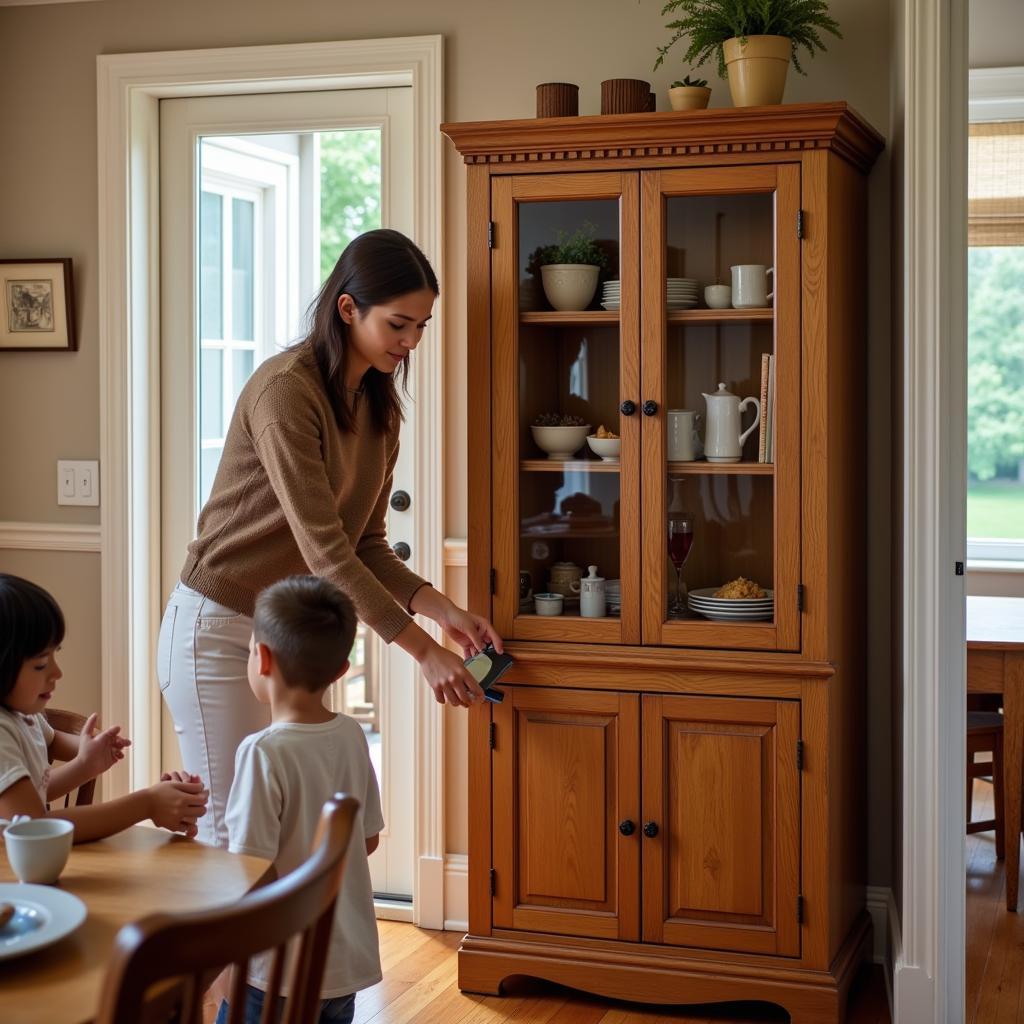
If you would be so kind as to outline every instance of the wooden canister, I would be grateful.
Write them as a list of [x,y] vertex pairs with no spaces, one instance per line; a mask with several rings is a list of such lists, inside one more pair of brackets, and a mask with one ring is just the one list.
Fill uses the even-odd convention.
[[537,118],[578,116],[578,85],[570,83],[551,82],[539,84],[536,88],[537,96]]
[[650,83],[642,80],[626,79],[610,79],[601,82],[601,114],[610,114],[647,112],[651,91]]

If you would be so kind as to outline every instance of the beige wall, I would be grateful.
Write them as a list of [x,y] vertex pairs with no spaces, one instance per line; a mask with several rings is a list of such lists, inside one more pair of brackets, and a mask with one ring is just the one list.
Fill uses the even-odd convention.
[[[581,113],[599,112],[599,82],[606,77],[650,77],[664,109],[666,85],[685,71],[676,58],[656,75],[649,74],[656,46],[666,40],[659,0],[522,0],[514,5],[468,0],[394,0],[378,5],[301,0],[288,4],[266,0],[176,0],[101,0],[93,3],[0,8],[0,132],[8,145],[0,169],[0,256],[70,255],[75,259],[81,349],[77,354],[3,355],[0,366],[0,521],[97,522],[96,510],[59,510],[54,503],[54,462],[59,457],[97,457],[99,433],[96,244],[97,217],[95,71],[96,54],[441,33],[446,44],[446,115],[451,121],[533,116],[535,83],[554,79],[579,82]],[[868,769],[872,805],[869,876],[876,885],[889,882],[889,415],[889,168],[884,155],[871,176],[868,363],[872,402],[864,431],[871,462],[867,551],[871,576],[869,694],[872,727]],[[889,0],[835,0],[831,6],[846,36],[808,65],[808,78],[790,74],[788,102],[847,99],[886,135],[889,130]],[[445,168],[445,271],[442,283],[447,311],[445,410],[448,450],[446,532],[450,537],[466,535],[465,442],[464,178],[461,164],[449,148]],[[464,720],[450,713],[447,746],[450,850],[465,851]],[[73,625],[96,636],[99,598],[94,555],[74,583],[91,595]],[[81,651],[81,674],[96,678],[98,652]],[[41,577],[49,557],[27,556],[21,569]],[[728,91],[710,72],[713,105],[728,105]]]

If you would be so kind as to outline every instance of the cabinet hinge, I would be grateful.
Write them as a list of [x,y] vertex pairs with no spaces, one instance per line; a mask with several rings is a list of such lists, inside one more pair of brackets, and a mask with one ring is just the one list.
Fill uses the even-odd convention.
[[797,922],[802,924],[804,920],[804,898],[802,894],[798,894],[796,907],[797,915]]
[[802,770],[804,766],[804,741],[801,739],[796,742],[796,764],[797,770]]
[[797,584],[797,608],[798,612],[803,612],[805,607],[805,588],[803,584]]
[[804,238],[804,211],[800,208],[797,212],[796,232],[798,240]]
[[496,870],[491,867],[489,874],[489,890],[492,897],[496,894]]
[[488,248],[493,250],[494,246],[495,230],[495,225],[493,221],[489,221],[488,224],[487,234]]
[[496,595],[496,569],[492,567],[490,571],[490,591],[491,595]]
[[489,725],[489,746],[492,750],[496,748],[496,723],[492,722]]

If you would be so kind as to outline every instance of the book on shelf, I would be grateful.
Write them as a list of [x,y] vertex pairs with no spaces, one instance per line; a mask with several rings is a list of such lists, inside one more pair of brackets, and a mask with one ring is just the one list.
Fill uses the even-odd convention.
[[761,371],[759,401],[759,408],[758,463],[766,463],[766,429],[768,376],[769,354],[764,352],[761,357]]
[[765,447],[766,451],[765,462],[774,463],[775,378],[775,355],[769,355],[768,363],[767,397],[766,401],[767,409],[765,424]]

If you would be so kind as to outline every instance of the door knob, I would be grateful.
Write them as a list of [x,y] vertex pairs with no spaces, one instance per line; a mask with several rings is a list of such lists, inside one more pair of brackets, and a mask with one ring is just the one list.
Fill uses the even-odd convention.
[[644,414],[649,417],[656,415],[658,408],[658,403],[652,400],[648,400],[643,403],[642,410]]
[[619,823],[618,828],[620,832],[623,836],[631,836],[635,831],[635,823],[631,820],[626,819]]
[[623,415],[628,416],[633,415],[636,410],[636,403],[631,400],[624,400],[620,406],[620,411]]
[[650,821],[644,824],[643,829],[645,836],[652,838],[656,837],[659,832],[659,827],[656,822]]
[[411,556],[411,549],[408,543],[404,541],[399,541],[393,545],[393,551],[398,558],[403,561],[408,561]]
[[401,490],[397,490],[391,496],[390,501],[390,505],[393,510],[401,512],[407,511],[411,505],[411,498],[407,491]]

